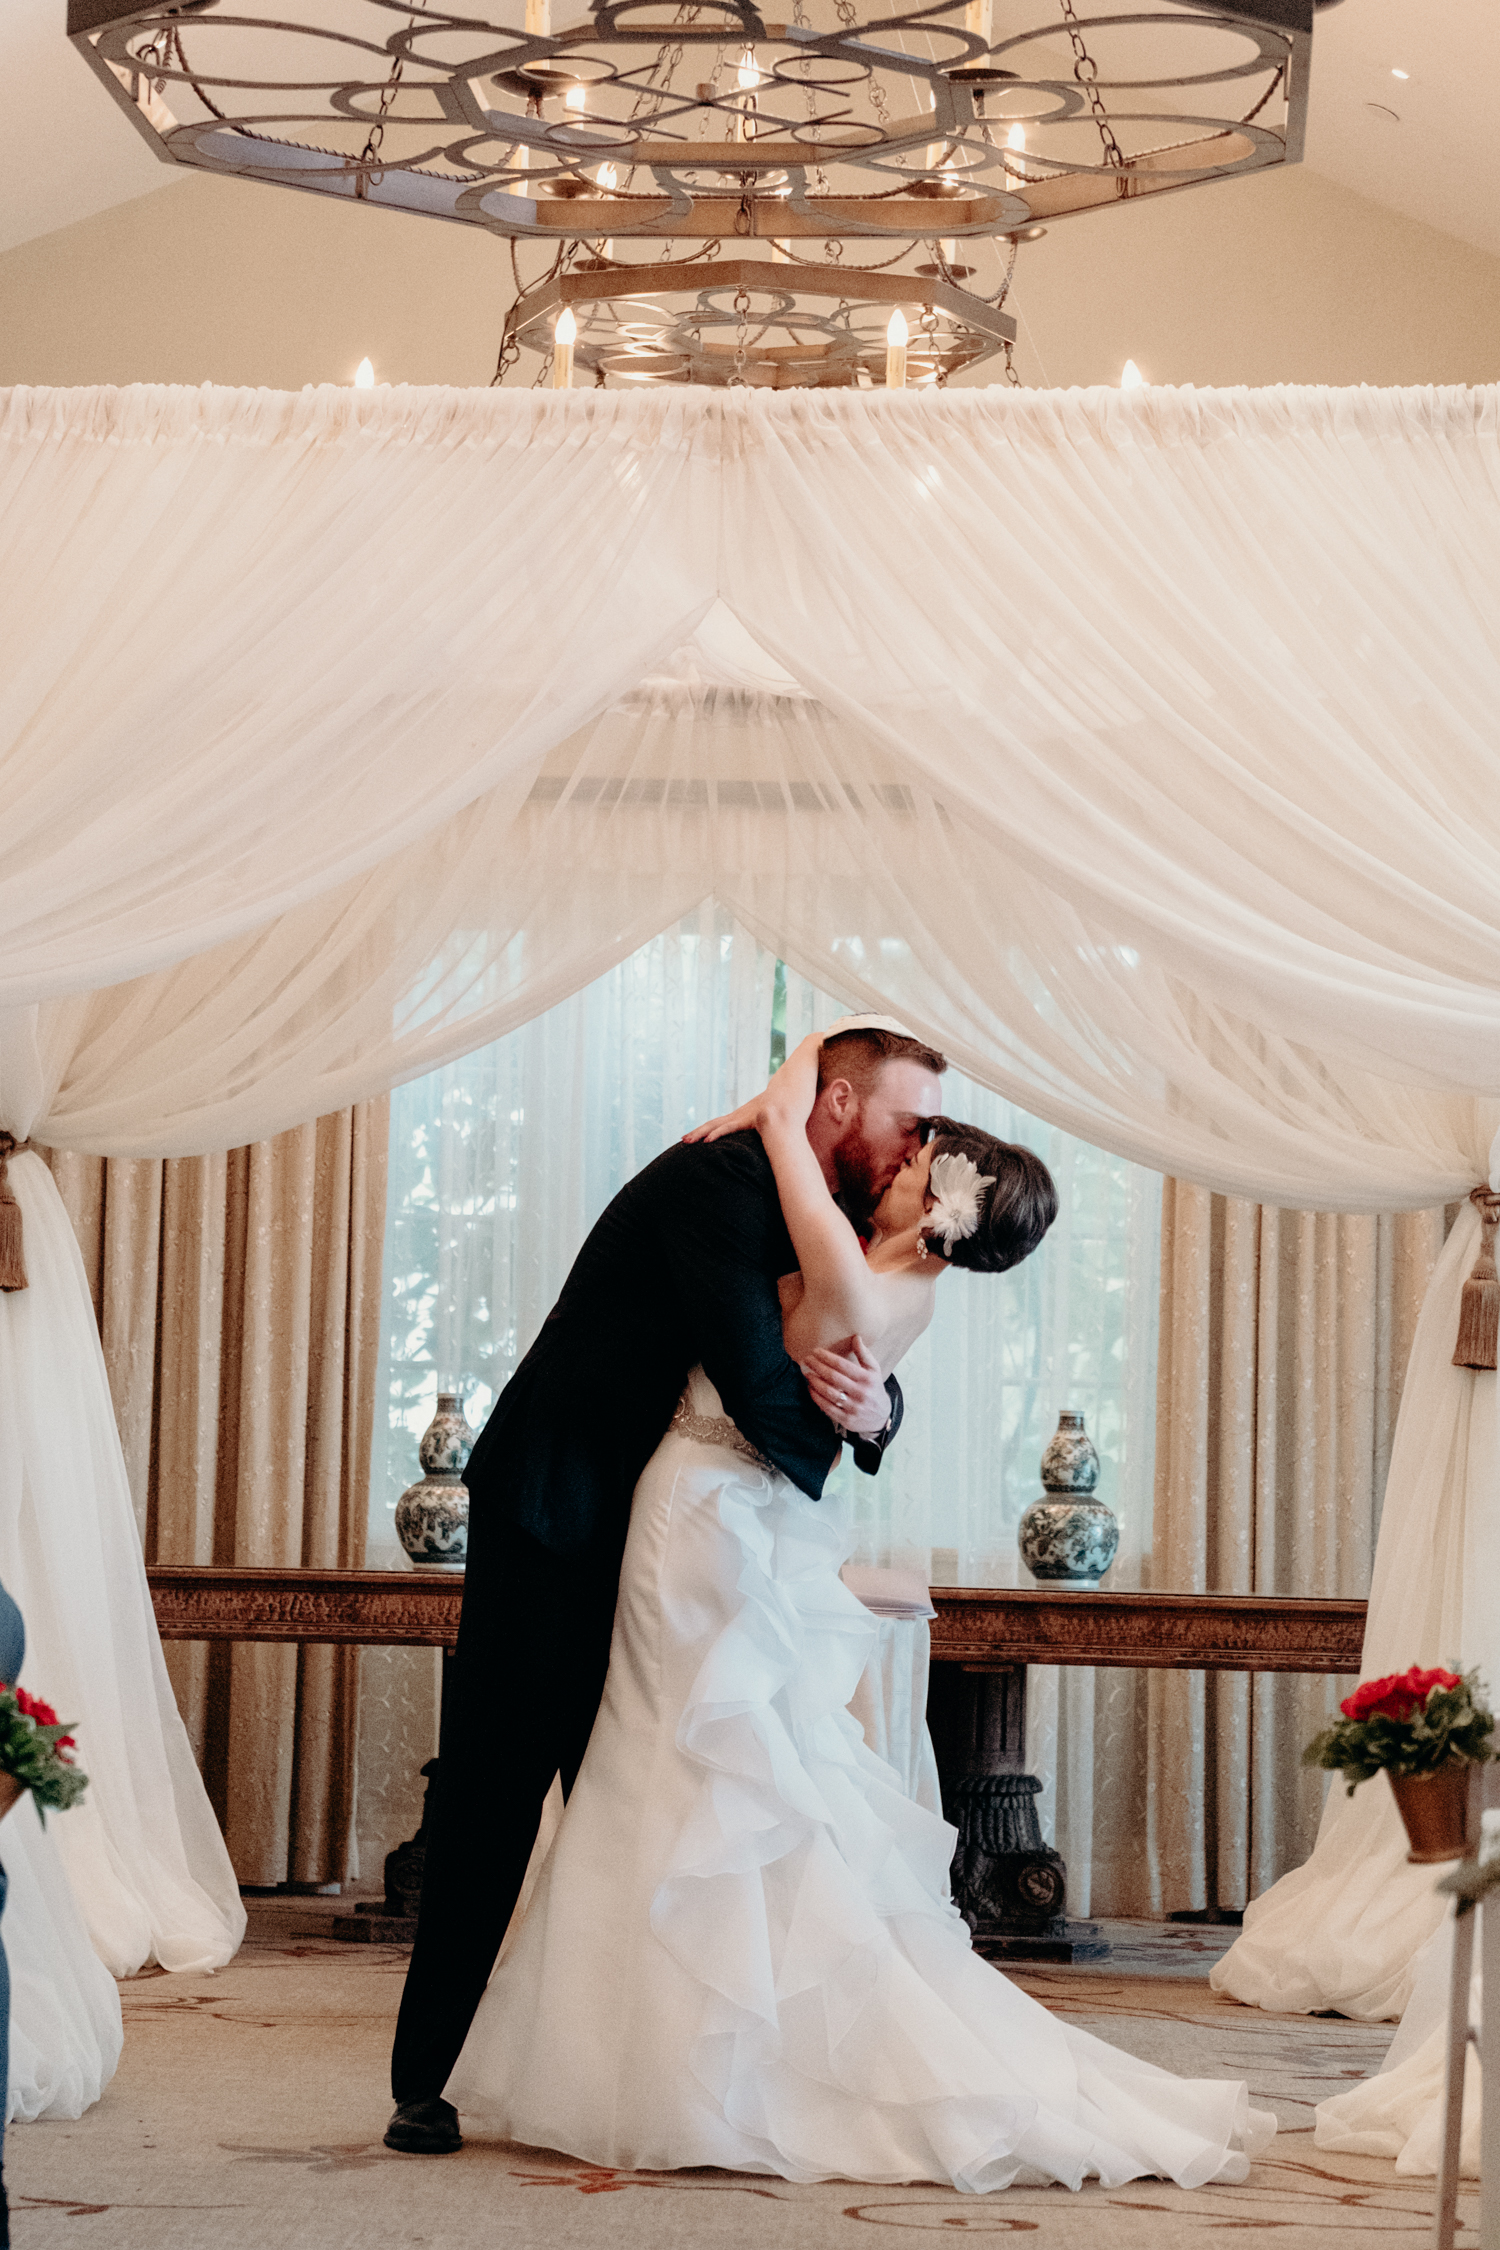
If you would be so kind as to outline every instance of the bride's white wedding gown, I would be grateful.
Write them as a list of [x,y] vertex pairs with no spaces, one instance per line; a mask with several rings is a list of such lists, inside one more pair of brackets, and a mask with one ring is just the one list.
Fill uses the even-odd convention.
[[846,1710],[874,1641],[875,1622],[837,1575],[848,1545],[840,1516],[755,1459],[699,1370],[635,1494],[604,1699],[576,1785],[523,1921],[512,1929],[446,2093],[462,2111],[519,2140],[611,2167],[650,2170],[712,2166],[803,2181],[942,2182],[975,2192],[1026,2182],[1166,2176],[1184,2187],[1241,2179],[1276,2127],[1235,2082],[1181,2080],[1060,2022],[972,1952],[966,1927],[945,1893],[954,1830],[909,1799]]

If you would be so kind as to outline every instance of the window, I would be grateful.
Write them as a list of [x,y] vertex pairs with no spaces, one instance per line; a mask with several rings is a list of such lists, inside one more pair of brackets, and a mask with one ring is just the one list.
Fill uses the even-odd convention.
[[[708,904],[561,1005],[498,1042],[393,1093],[382,1388],[388,1411],[376,1435],[370,1559],[394,1560],[393,1508],[401,1489],[419,1475],[415,1449],[440,1387],[457,1389],[476,1428],[538,1330],[587,1231],[617,1189],[689,1124],[724,1110],[753,1090],[794,1041],[842,1010]],[[830,1493],[851,1510],[862,1556],[932,1559],[935,1582],[1021,1583],[1016,1523],[1039,1489],[1037,1462],[1062,1407],[1083,1408],[1103,1461],[1100,1493],[1122,1518],[1119,1582],[1131,1583],[1150,1521],[1159,1190],[1157,1177],[1036,1121],[949,1070],[944,1108],[1041,1153],[1058,1181],[1061,1215],[1043,1248],[1011,1277],[954,1274],[942,1282],[934,1325],[901,1370],[907,1422],[876,1480],[841,1467]]]

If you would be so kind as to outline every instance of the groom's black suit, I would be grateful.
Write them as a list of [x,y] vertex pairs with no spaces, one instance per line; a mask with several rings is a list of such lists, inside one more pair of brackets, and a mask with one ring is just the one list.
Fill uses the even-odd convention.
[[[768,1159],[755,1133],[668,1149],[620,1192],[589,1235],[537,1340],[502,1393],[469,1459],[470,1531],[463,1613],[445,1703],[436,1799],[429,1825],[420,1919],[393,2051],[392,2088],[398,2104],[441,2095],[481,1997],[524,1876],[546,1793],[556,1773],[572,1786],[602,1694],[621,1558],[635,1483],[663,1434],[692,1366],[701,1363],[737,1427],[809,1497],[819,1499],[839,1441],[784,1350],[777,1278],[797,1267]],[[858,1465],[873,1472],[901,1417],[901,1392],[891,1378],[892,1419],[884,1439],[855,1443]]]

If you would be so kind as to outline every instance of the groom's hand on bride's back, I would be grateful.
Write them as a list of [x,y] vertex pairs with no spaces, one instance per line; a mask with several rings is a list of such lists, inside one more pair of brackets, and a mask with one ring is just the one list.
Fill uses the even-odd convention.
[[879,1366],[857,1335],[845,1347],[820,1347],[799,1364],[813,1401],[825,1415],[841,1429],[854,1435],[873,1438],[882,1435],[891,1419],[892,1403]]

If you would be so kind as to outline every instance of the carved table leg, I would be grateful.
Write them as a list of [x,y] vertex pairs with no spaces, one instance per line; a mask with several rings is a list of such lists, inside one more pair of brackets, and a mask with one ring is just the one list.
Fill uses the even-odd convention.
[[940,1774],[945,1814],[960,1831],[951,1876],[955,1902],[973,1930],[976,1950],[992,1960],[1065,1961],[1108,1958],[1110,1948],[1097,1922],[1068,1919],[1064,1911],[1066,1868],[1059,1854],[1042,1840],[1034,1803],[1042,1784],[1025,1771],[1025,1667],[983,1671],[937,1662],[931,1672],[928,1717]]

